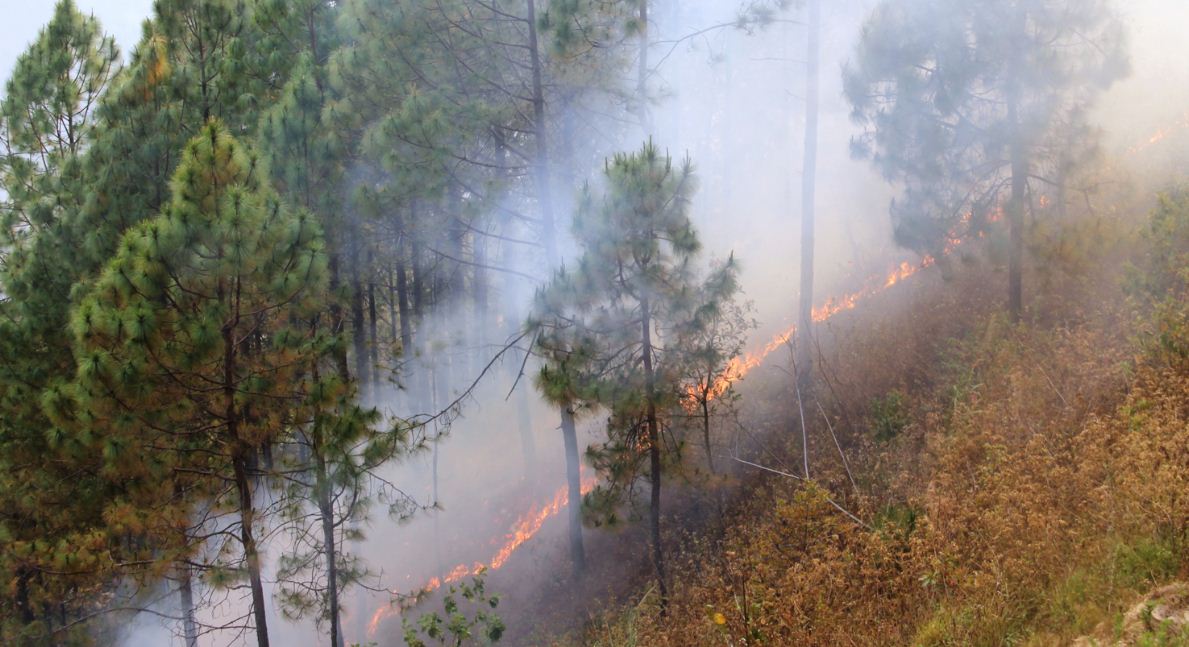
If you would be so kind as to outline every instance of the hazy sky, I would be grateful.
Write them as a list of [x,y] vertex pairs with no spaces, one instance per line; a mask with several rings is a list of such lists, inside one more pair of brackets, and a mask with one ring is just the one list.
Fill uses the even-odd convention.
[[[26,48],[52,16],[56,0],[0,0],[0,73],[6,83],[17,58]],[[139,39],[142,21],[149,16],[152,0],[74,0],[81,11],[92,13],[100,20],[105,31],[115,37],[125,55]]]

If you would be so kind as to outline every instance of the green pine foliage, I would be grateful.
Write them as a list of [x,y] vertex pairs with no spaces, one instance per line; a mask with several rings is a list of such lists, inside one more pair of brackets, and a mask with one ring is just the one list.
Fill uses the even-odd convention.
[[64,631],[63,609],[75,609],[99,589],[92,571],[103,571],[104,523],[101,513],[107,489],[85,468],[86,455],[53,432],[39,405],[41,391],[56,377],[69,373],[73,362],[68,345],[61,343],[61,332],[68,310],[74,259],[61,251],[76,248],[78,241],[65,224],[78,209],[86,193],[81,161],[95,138],[95,112],[119,65],[119,53],[112,39],[104,34],[97,21],[79,12],[72,1],[64,0],[56,5],[52,19],[17,62],[0,103],[0,406],[0,511],[0,579],[7,584],[0,596],[0,642],[29,644],[45,640],[55,629],[59,640],[68,643],[79,637],[77,630]]
[[124,235],[117,252],[71,317],[78,367],[76,382],[46,394],[46,406],[60,423],[103,457],[102,475],[126,491],[108,510],[113,520],[131,515],[129,523],[144,536],[141,559],[155,561],[199,560],[206,547],[189,522],[205,499],[237,514],[239,549],[216,548],[212,583],[250,580],[258,635],[266,633],[257,538],[262,522],[256,515],[253,493],[260,451],[277,443],[292,426],[304,423],[301,404],[307,399],[307,374],[320,352],[306,322],[317,314],[318,297],[325,288],[325,262],[319,227],[307,213],[287,210],[266,183],[268,171],[256,155],[237,142],[220,122],[212,121],[186,147],[171,185],[172,199],[162,215],[137,225]]

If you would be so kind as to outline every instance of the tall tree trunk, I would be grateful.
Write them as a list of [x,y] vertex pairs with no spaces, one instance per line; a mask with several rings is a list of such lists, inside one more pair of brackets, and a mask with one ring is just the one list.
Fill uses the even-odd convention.
[[637,98],[639,105],[641,124],[647,139],[651,139],[654,134],[654,126],[649,102],[648,91],[649,63],[649,6],[650,0],[640,0],[638,16],[639,32],[637,82]]
[[532,77],[532,99],[534,118],[534,136],[536,148],[534,180],[540,208],[542,242],[545,247],[550,272],[558,264],[559,256],[551,182],[545,99],[542,78],[542,65],[538,39],[535,0],[526,0],[527,25]]
[[[266,600],[263,589],[259,555],[253,529],[255,512],[251,484],[248,473],[255,458],[255,448],[240,436],[240,414],[236,401],[237,359],[237,346],[235,338],[235,327],[239,324],[240,313],[234,309],[230,319],[224,322],[221,332],[224,349],[222,385],[226,431],[232,450],[232,464],[240,508],[241,538],[246,566],[248,570],[258,647],[268,647],[269,643],[266,615]],[[218,291],[221,300],[229,291],[221,284]]]
[[239,446],[233,459],[233,467],[239,499],[241,522],[241,537],[249,576],[257,641],[258,647],[269,647],[269,639],[266,617],[266,600],[263,589],[260,560],[256,541],[253,530],[254,518],[254,505],[248,471],[248,455],[252,449],[237,439]]
[[[178,582],[185,647],[197,647],[198,632],[195,617],[195,609],[193,591],[192,566],[184,559],[179,559],[175,566],[176,574],[175,576]],[[182,547],[190,546],[190,538],[184,526],[178,529]],[[180,500],[184,494],[180,484],[174,484],[174,496]]]
[[[332,247],[332,251],[329,258],[329,287],[331,294],[330,312],[332,331],[336,337],[341,336],[344,330],[344,320],[343,311],[339,298],[339,292],[341,284],[340,271],[340,255],[334,247],[337,243],[333,240],[327,242]],[[346,346],[342,344],[336,344],[333,353],[337,371],[340,377],[346,382],[349,378],[349,372]]]
[[192,575],[190,565],[181,560],[177,566],[177,576],[179,584],[180,601],[183,620],[183,636],[186,647],[197,647],[198,635],[197,625],[195,619]]
[[[1026,186],[1028,169],[1023,130],[1019,114],[1020,95],[1019,80],[1025,64],[1019,54],[1022,48],[1016,48],[1009,61],[1010,84],[1007,93],[1008,122],[1011,129],[1010,136],[1011,192],[1009,211],[1009,242],[1008,295],[1009,315],[1012,322],[1019,322],[1022,312],[1022,283],[1023,237]],[[1017,34],[1026,34],[1027,16],[1025,10],[1015,5],[1013,20]]]
[[339,591],[337,561],[338,556],[334,529],[335,522],[333,506],[330,495],[331,490],[325,458],[325,450],[316,436],[313,441],[320,444],[314,448],[316,476],[317,499],[323,535],[323,548],[326,561],[327,585],[327,603],[330,614],[331,629],[330,638],[330,647],[343,647],[344,643],[339,605]]
[[27,626],[33,623],[36,618],[31,605],[29,592],[31,576],[27,567],[18,567],[16,582],[16,604],[22,623]]
[[582,502],[580,464],[575,422],[572,409],[568,406],[561,406],[561,425],[565,448],[568,491],[568,504],[569,540],[573,571],[575,578],[581,577],[586,569],[582,530],[581,510]]
[[400,327],[400,336],[403,353],[408,354],[413,352],[412,308],[410,303],[407,272],[404,260],[400,260],[397,264],[396,271],[396,280],[397,302],[399,311]]
[[388,306],[389,342],[394,348],[397,341],[400,337],[398,330],[397,303],[397,295],[395,281],[395,274],[393,269],[390,265],[387,270]]
[[476,328],[475,333],[475,342],[480,353],[485,352],[486,346],[490,331],[487,272],[484,268],[488,263],[487,237],[478,233],[472,236],[472,252],[476,265],[473,276],[474,319]]
[[1023,239],[1026,199],[1025,193],[1028,168],[1022,144],[1016,140],[1011,147],[1011,200],[1010,215],[1009,290],[1009,311],[1012,322],[1020,321],[1022,310],[1022,281]]
[[[439,456],[442,432],[439,422],[435,419],[432,454],[431,491],[434,509],[439,506]],[[442,546],[440,526],[440,514],[433,514],[433,539],[437,572],[444,572],[444,561],[442,555]],[[437,375],[435,369],[436,363],[431,363],[429,367],[429,395],[432,411],[438,411],[439,403],[437,396]]]
[[642,351],[646,385],[646,418],[649,447],[651,493],[650,500],[650,531],[652,556],[660,598],[660,606],[662,614],[667,610],[668,594],[664,567],[660,528],[661,482],[661,441],[656,404],[655,379],[652,354],[653,350],[651,335],[651,316],[649,300],[645,298],[642,302]]
[[703,440],[707,458],[708,468],[711,474],[715,474],[716,472],[714,464],[711,443],[710,428],[710,413],[709,409],[710,393],[708,391],[701,393],[700,406],[702,410]]
[[820,44],[820,0],[809,0],[808,15],[808,34],[805,135],[802,174],[802,208],[800,294],[797,343],[797,378],[802,395],[810,390],[812,379],[812,364],[811,353],[813,325],[812,315],[814,291],[815,210],[818,132]]
[[359,384],[362,396],[367,394],[371,381],[368,369],[368,357],[366,339],[366,326],[364,312],[364,295],[360,265],[360,242],[356,239],[351,260],[351,310],[353,341],[353,349],[355,357],[355,377]]
[[[373,386],[378,385],[379,381],[379,350],[375,274],[374,270],[368,274],[367,289],[369,332],[369,355],[370,363],[369,372]],[[369,266],[371,266],[371,256],[369,252]]]

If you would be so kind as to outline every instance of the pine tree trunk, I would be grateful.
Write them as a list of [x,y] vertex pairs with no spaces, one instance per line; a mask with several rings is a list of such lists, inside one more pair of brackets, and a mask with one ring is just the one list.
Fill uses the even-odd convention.
[[581,509],[582,503],[580,463],[575,421],[572,410],[567,406],[561,406],[561,425],[565,448],[568,491],[568,504],[569,540],[573,571],[575,578],[582,577],[586,568],[582,530]]
[[645,298],[642,302],[642,352],[646,386],[646,418],[649,448],[651,493],[650,500],[650,531],[652,556],[660,598],[660,607],[663,615],[668,605],[668,594],[665,575],[660,527],[661,485],[661,442],[658,417],[656,407],[655,379],[652,355],[653,351],[651,336],[651,316],[649,300]]
[[488,276],[484,267],[488,264],[487,241],[485,236],[476,233],[472,240],[472,253],[476,264],[473,277],[473,292],[476,330],[474,338],[476,346],[481,352],[485,352],[489,331]]
[[815,210],[819,106],[820,0],[809,0],[805,138],[802,174],[802,208],[800,294],[797,342],[797,378],[802,395],[809,392],[812,380],[811,348],[813,343],[814,256],[815,248]]
[[[369,355],[370,363],[369,372],[373,386],[379,384],[379,355],[378,328],[375,275],[371,271],[367,284],[368,313],[369,325]],[[369,252],[369,267],[371,257]]]
[[542,65],[539,48],[536,15],[535,0],[526,0],[528,40],[531,62],[534,122],[534,136],[536,147],[536,167],[534,177],[540,210],[542,240],[550,270],[558,265],[559,257],[551,184],[549,154],[544,93],[542,81]]
[[397,296],[395,282],[395,276],[393,268],[390,266],[387,270],[388,306],[389,344],[394,348],[396,342],[399,338],[398,328],[397,307]]
[[[254,518],[254,504],[248,472],[255,453],[254,448],[241,437],[239,428],[240,414],[236,402],[237,345],[235,338],[235,327],[238,323],[240,312],[232,311],[230,319],[223,324],[221,332],[224,349],[222,387],[224,399],[226,432],[232,448],[232,464],[239,501],[241,524],[241,541],[244,552],[245,564],[248,570],[258,647],[269,647],[269,641],[266,616],[266,601],[263,589],[259,554],[253,530]],[[219,299],[225,298],[226,289],[220,284]]]
[[180,601],[183,620],[183,634],[186,647],[197,647],[198,641],[198,632],[194,614],[195,608],[194,604],[192,574],[190,565],[181,560],[177,566],[177,576],[179,584]]
[[25,567],[19,567],[17,571],[16,584],[16,605],[23,624],[27,626],[34,622],[35,616],[31,606],[29,598],[30,572]]
[[235,479],[239,499],[241,522],[241,541],[243,545],[246,566],[248,570],[258,647],[269,647],[269,642],[266,615],[266,598],[263,590],[260,560],[256,541],[253,530],[254,518],[254,505],[248,473],[248,463],[247,454],[251,449],[237,440],[240,445],[233,460]]
[[[344,324],[343,310],[339,300],[339,289],[341,284],[340,273],[340,254],[336,251],[332,251],[329,260],[329,287],[331,294],[330,312],[332,331],[334,335],[339,336],[343,334]],[[335,344],[334,359],[338,374],[345,382],[349,379],[348,359],[345,345]],[[335,244],[332,240],[331,245]]]
[[701,393],[700,404],[702,411],[703,437],[709,470],[712,475],[716,473],[714,464],[711,444],[709,403],[710,397],[708,390]]
[[649,57],[649,0],[641,0],[639,4],[638,22],[639,38],[637,80],[637,99],[640,103],[639,105],[641,122],[646,138],[651,140],[654,128],[648,95]]
[[331,622],[330,647],[343,647],[344,643],[338,597],[339,593],[337,562],[337,550],[334,529],[334,515],[331,498],[323,447],[316,447],[314,452],[315,458],[317,501],[323,534],[323,547],[326,561],[327,585],[327,602]]
[[1011,164],[1011,195],[1009,209],[1009,283],[1008,290],[1009,314],[1012,322],[1019,322],[1022,311],[1022,283],[1023,237],[1025,202],[1025,194],[1028,168],[1019,125],[1017,101],[1012,92],[1008,108],[1008,120],[1013,126],[1012,141],[1010,146]]
[[406,356],[413,352],[412,314],[408,291],[408,278],[405,264],[402,260],[397,262],[396,273],[396,286],[400,323],[400,336],[402,347],[402,351]]
[[371,381],[368,370],[368,360],[364,311],[364,295],[361,274],[359,254],[359,243],[357,239],[351,260],[351,308],[355,377],[360,386],[361,394],[366,396]]
[[[1012,322],[1019,322],[1022,314],[1022,274],[1025,195],[1028,167],[1025,151],[1024,134],[1019,115],[1020,90],[1018,80],[1022,74],[1024,63],[1016,50],[1009,61],[1010,84],[1007,94],[1008,122],[1011,128],[1010,137],[1011,193],[1009,209],[1009,242],[1008,295],[1009,316]],[[1014,27],[1020,35],[1026,32],[1027,17],[1025,10],[1017,6],[1014,10]]]

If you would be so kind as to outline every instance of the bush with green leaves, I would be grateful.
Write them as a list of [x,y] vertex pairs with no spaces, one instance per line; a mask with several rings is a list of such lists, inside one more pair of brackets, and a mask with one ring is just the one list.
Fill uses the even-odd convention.
[[470,644],[493,644],[500,641],[506,628],[502,619],[494,612],[500,601],[500,596],[488,593],[484,578],[480,575],[472,578],[470,583],[461,583],[449,586],[442,600],[442,612],[433,611],[425,613],[411,623],[407,618],[402,619],[403,635],[406,644],[410,647],[427,647],[434,644],[458,647]]

